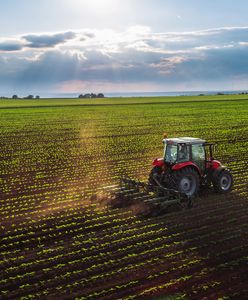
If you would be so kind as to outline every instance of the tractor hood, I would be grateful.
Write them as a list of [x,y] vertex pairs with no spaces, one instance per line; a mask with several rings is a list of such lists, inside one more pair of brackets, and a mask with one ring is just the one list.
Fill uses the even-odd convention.
[[161,167],[164,166],[164,159],[162,158],[157,158],[153,161],[152,165]]

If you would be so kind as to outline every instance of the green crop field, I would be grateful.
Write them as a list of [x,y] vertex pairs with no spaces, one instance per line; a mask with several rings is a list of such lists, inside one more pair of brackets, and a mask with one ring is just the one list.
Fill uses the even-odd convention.
[[[85,100],[67,99],[13,100],[0,100],[0,228],[1,232],[0,255],[0,299],[186,299],[246,299],[248,290],[248,95],[221,95],[217,96],[99,99]],[[144,218],[137,214],[136,207],[111,208],[104,197],[99,197],[103,187],[118,183],[120,178],[126,175],[142,180],[147,180],[153,158],[162,157],[163,149],[162,141],[164,131],[171,137],[188,136],[203,138],[218,145],[214,156],[231,169],[234,179],[234,189],[229,195],[219,195],[210,190],[195,199],[193,208],[184,210],[177,209],[161,216]]]

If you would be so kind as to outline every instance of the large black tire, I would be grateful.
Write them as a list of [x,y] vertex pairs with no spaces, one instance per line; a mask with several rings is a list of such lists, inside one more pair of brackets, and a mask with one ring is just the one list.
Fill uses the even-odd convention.
[[229,192],[232,190],[233,184],[233,179],[232,175],[228,169],[223,169],[225,170],[222,170],[213,174],[213,176],[212,181],[215,192],[224,194]]
[[198,193],[200,184],[199,181],[199,176],[196,170],[187,167],[177,171],[176,170],[173,176],[173,188],[183,193],[189,197],[195,197]]

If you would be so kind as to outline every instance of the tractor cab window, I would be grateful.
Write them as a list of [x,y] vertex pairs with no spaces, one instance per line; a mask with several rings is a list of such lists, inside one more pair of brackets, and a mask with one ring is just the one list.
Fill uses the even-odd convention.
[[165,151],[164,155],[165,157],[165,161],[169,163],[175,163],[177,160],[177,145],[169,144],[168,143],[165,147]]
[[178,162],[185,162],[189,161],[190,157],[189,159],[189,153],[190,153],[189,149],[189,145],[185,144],[178,144]]
[[203,145],[201,144],[194,144],[196,145],[192,145],[192,161],[202,170],[204,170],[205,164],[205,149]]

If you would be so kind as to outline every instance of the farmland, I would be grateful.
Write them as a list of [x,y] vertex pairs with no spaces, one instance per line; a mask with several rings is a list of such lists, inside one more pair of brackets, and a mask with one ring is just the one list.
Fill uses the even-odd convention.
[[[1,237],[0,250],[0,299],[69,299],[157,299],[161,296],[174,296],[169,299],[246,299],[248,292],[248,104],[248,95],[210,96],[88,100],[65,99],[29,100],[0,100],[1,125],[0,130],[1,161],[0,168],[0,222]],[[121,176],[127,175],[146,181],[153,159],[162,155],[163,147],[161,141],[163,132],[168,132],[170,137],[187,136],[199,137],[217,143],[215,157],[232,170],[235,183],[233,191],[227,195],[217,195],[211,190],[195,199],[194,208],[186,210],[176,210],[162,216],[145,218],[139,216],[133,207],[111,208],[98,198],[102,187],[118,183]]]

